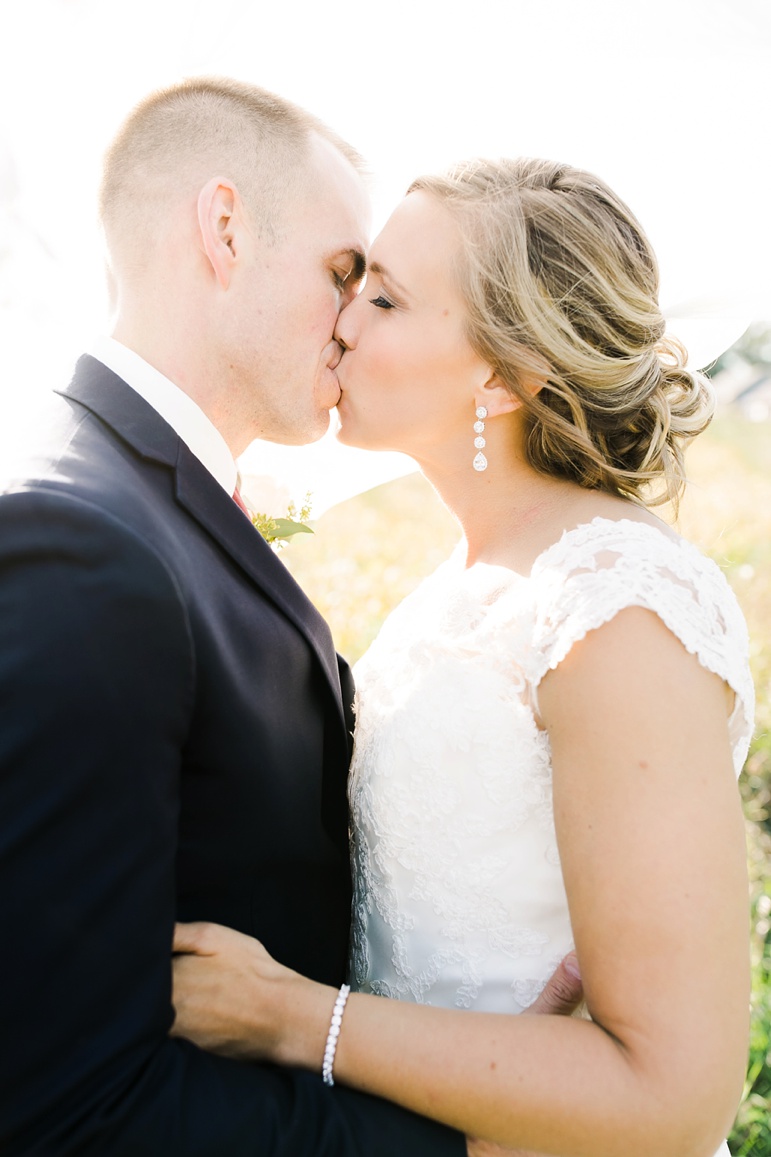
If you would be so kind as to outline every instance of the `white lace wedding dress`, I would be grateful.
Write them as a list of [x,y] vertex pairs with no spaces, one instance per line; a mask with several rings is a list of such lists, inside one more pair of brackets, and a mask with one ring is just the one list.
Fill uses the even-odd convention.
[[691,545],[646,523],[598,519],[569,531],[538,558],[528,579],[502,567],[479,564],[467,569],[458,551],[397,608],[356,668],[357,728],[349,792],[352,812],[354,888],[351,981],[356,990],[441,1006],[519,1013],[533,1001],[560,960],[573,944],[553,820],[549,742],[532,715],[539,682],[587,632],[604,624],[623,608],[637,605],[654,611],[706,668],[724,678],[737,694],[730,727],[736,773],[742,768],[751,735],[754,703],[745,623],[735,598],[720,569]]

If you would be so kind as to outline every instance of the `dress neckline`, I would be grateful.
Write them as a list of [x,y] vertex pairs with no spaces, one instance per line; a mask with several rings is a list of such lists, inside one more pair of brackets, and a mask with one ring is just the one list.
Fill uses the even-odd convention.
[[689,547],[698,550],[675,532],[669,534],[665,523],[661,528],[629,517],[614,519],[596,515],[591,520],[579,523],[563,531],[560,536],[541,551],[535,558],[528,574],[517,571],[504,564],[479,561],[467,568],[463,563],[464,541],[460,540],[444,565],[450,563],[463,574],[501,572],[511,576],[511,581],[529,581],[546,563],[551,554],[557,555],[576,538],[580,538],[588,532],[601,527],[614,528],[631,528],[635,533],[642,532],[643,537],[654,535],[670,543],[675,549]]

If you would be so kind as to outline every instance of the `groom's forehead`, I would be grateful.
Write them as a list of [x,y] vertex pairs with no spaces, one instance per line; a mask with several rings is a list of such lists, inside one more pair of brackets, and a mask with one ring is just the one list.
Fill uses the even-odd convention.
[[303,183],[304,187],[297,206],[298,215],[317,242],[330,251],[350,251],[357,261],[365,255],[368,248],[371,219],[371,206],[368,192],[361,175],[346,158],[323,140],[312,151]]

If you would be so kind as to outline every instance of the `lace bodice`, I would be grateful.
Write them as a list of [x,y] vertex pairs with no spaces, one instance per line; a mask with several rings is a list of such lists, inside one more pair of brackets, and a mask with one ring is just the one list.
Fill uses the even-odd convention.
[[752,730],[753,706],[746,628],[735,597],[718,567],[689,544],[645,523],[599,519],[571,530],[538,558],[529,577],[482,563],[465,570],[462,557],[454,555],[397,608],[357,667],[357,729],[350,784],[353,831],[354,900],[351,979],[357,989],[412,1001],[485,1010],[519,1012],[531,1004],[556,965],[573,944],[553,822],[549,741],[533,717],[540,680],[563,660],[574,643],[628,606],[653,610],[705,667],[724,678],[737,694],[730,727],[736,773],[742,769]]

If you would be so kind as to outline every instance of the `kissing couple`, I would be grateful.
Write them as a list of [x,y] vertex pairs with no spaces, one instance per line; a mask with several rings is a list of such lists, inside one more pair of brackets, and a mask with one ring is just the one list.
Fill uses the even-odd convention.
[[[635,216],[600,179],[568,165],[538,160],[472,161],[415,181],[370,249],[367,199],[357,153],[312,116],[266,91],[230,80],[194,79],[152,95],[130,115],[107,154],[100,200],[116,315],[114,332],[80,360],[29,460],[7,480],[0,502],[1,859],[5,973],[0,1084],[0,1148],[5,1155],[196,1157],[487,1157],[515,1152],[591,1157],[712,1157],[729,1129],[742,1089],[747,1044],[749,979],[743,822],[736,784],[753,726],[746,625],[721,571],[651,511],[683,491],[683,448],[711,419],[711,391],[663,328],[655,257]],[[396,610],[357,669],[354,683],[321,618],[240,508],[235,460],[256,437],[295,445],[320,438],[336,405],[344,443],[411,454],[456,518],[462,538],[452,557]],[[587,1012],[568,1016],[580,997],[579,964]]]

